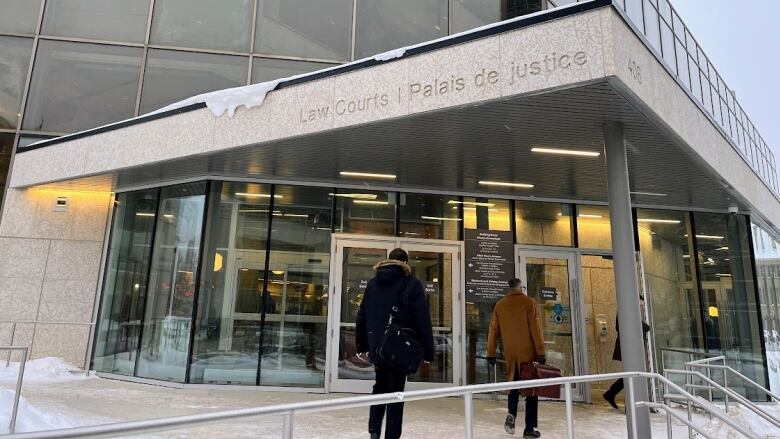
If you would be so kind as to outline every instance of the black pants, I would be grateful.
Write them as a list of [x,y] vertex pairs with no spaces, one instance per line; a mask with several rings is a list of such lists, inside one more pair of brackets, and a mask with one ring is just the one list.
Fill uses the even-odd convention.
[[[369,426],[369,433],[374,433],[381,434],[383,419],[386,411],[387,415],[385,439],[396,439],[400,438],[402,430],[403,410],[403,403],[395,403],[387,405],[376,405],[370,407]],[[387,366],[379,366],[375,368],[376,381],[372,393],[375,394],[398,392],[404,391],[406,380],[406,375],[402,372]]]
[[[525,430],[531,430],[538,427],[538,396],[526,396]],[[520,391],[517,389],[512,389],[509,394],[508,399],[508,409],[509,413],[516,417],[520,395]],[[519,374],[516,370],[512,381],[519,379]]]
[[605,395],[614,398],[624,389],[624,382],[622,378],[619,378],[613,383],[605,393]]

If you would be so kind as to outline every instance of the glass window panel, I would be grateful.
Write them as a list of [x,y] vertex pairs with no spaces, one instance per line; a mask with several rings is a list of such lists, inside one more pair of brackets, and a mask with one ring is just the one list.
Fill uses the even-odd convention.
[[103,40],[122,41],[140,43],[144,42],[147,28],[150,0],[58,0],[46,2],[44,14],[42,34]]
[[702,71],[700,76],[702,88],[703,96],[703,104],[708,113],[713,114],[712,103],[711,87],[707,79]]
[[758,283],[759,301],[764,334],[764,341],[767,358],[770,390],[776,394],[780,391],[780,369],[776,366],[780,365],[780,239],[760,226],[753,223],[753,245],[755,254],[756,274]]
[[653,47],[661,54],[661,39],[658,13],[654,6],[651,5],[649,0],[645,0],[644,10],[645,30],[645,34]]
[[507,18],[512,18],[529,14],[543,10],[542,9],[542,0],[506,0],[506,8]]
[[326,346],[332,203],[332,189],[276,185],[272,225],[266,324],[263,330],[263,345],[259,384],[273,386],[324,387]]
[[488,24],[501,21],[502,0],[453,0],[452,5],[451,19],[452,21],[452,32],[456,33],[468,30]]
[[438,38],[448,34],[448,0],[396,0],[392,1],[376,0],[358,0],[357,15],[355,53],[355,59],[362,58],[390,50]]
[[23,124],[23,129],[57,132],[72,132],[103,125],[133,116],[139,81],[142,49],[127,47],[43,40],[39,44]]
[[414,238],[458,240],[460,225],[462,221],[460,217],[460,202],[457,197],[451,196],[420,194],[400,194],[400,236]]
[[353,5],[353,0],[319,0],[314,2],[306,0],[267,0],[259,2],[254,52],[259,53],[334,60],[349,60],[351,52],[351,36]]
[[137,362],[137,376],[179,382],[184,381],[189,350],[193,302],[195,294],[199,263],[203,216],[205,204],[205,182],[166,187],[161,190],[151,262],[148,292],[145,306],[140,355]]
[[572,205],[566,204],[523,201],[517,200],[515,204],[516,241],[520,244],[566,246],[572,246]]
[[508,200],[495,199],[475,198],[468,197],[463,199],[464,228],[469,229],[479,229],[501,231],[511,231],[511,202]]
[[29,38],[5,37],[0,37],[0,128],[8,128],[15,129],[18,121],[24,87],[26,81],[32,49],[33,40]]
[[[0,189],[3,195],[5,193],[4,188],[7,180],[11,157],[13,151],[14,135],[13,133],[0,133]],[[0,195],[0,201],[2,201],[2,195]]]
[[163,45],[207,49],[225,50],[249,52],[253,10],[253,0],[222,0],[217,3],[211,0],[155,0],[150,38],[150,42]]
[[672,11],[673,23],[674,32],[677,37],[684,42],[685,40],[685,27],[683,23],[678,14],[674,11]]
[[[727,356],[727,363],[757,383],[766,386],[761,334],[759,332],[759,318],[750,247],[747,221],[744,215],[717,214],[696,212],[694,216],[695,236],[703,304],[705,342],[709,353]],[[753,399],[760,397],[754,388],[741,388],[740,383],[733,383],[738,392]]]
[[661,31],[663,54],[663,58],[666,64],[671,68],[672,72],[676,72],[676,56],[674,46],[674,38],[670,27],[665,23],[665,22],[661,22]]
[[284,78],[327,68],[336,64],[331,64],[314,62],[253,57],[252,83],[258,83],[281,78]]
[[222,89],[246,85],[248,57],[210,54],[154,49],[150,49],[148,56],[140,106],[140,113],[145,113],[156,110],[174,102],[199,94]]
[[339,189],[336,194],[337,202],[335,217],[335,233],[352,233],[372,235],[386,235],[391,236],[395,235],[396,202],[397,194],[393,192],[385,192]]
[[601,249],[611,250],[611,233],[609,207],[605,206],[579,205],[576,207],[577,213],[577,222],[578,244],[580,248]]
[[644,32],[642,6],[642,0],[625,0],[625,7],[627,15],[640,31]]
[[37,0],[3,0],[1,7],[3,12],[0,15],[0,32],[22,33],[29,34],[35,33],[38,20],[38,14],[41,2]]
[[647,294],[646,303],[650,308],[655,340],[656,357],[660,365],[674,369],[683,367],[683,361],[689,361],[686,356],[676,353],[672,349],[691,350],[704,353],[703,334],[699,299],[694,270],[691,264],[692,244],[687,236],[688,230],[687,212],[637,209],[637,226]]
[[702,102],[702,98],[700,78],[700,72],[697,66],[694,62],[692,58],[689,57],[690,74],[691,84],[691,91],[697,101]]
[[672,16],[671,8],[670,4],[668,0],[659,0],[658,6],[662,17],[669,23],[670,23],[671,25],[672,21],[671,14]]
[[265,282],[265,267],[271,187],[267,185],[224,182],[214,182],[212,186],[205,246],[202,281],[199,299],[190,378],[190,383],[235,384],[256,385],[261,329],[262,298]]
[[158,199],[158,189],[117,194],[107,257],[105,277],[97,326],[93,368],[98,371],[128,375],[133,375],[139,346],[145,297],[147,293],[149,265]]
[[679,39],[675,39],[675,47],[677,58],[678,77],[686,89],[690,90],[690,81],[688,61],[688,57],[685,51],[684,47],[682,43]]

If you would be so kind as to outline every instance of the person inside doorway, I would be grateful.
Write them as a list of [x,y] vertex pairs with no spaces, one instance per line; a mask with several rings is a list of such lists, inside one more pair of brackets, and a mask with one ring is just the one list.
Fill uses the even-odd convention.
[[[620,378],[615,381],[603,395],[603,397],[613,408],[617,409],[619,408],[615,400],[617,396],[624,388],[624,380]],[[622,362],[622,356],[620,344],[619,329],[619,316],[616,316],[616,330],[617,334],[613,355],[613,360]],[[647,334],[650,330],[650,325],[642,319],[642,326],[645,346],[647,342]],[[640,309],[644,311],[644,297],[640,294]],[[644,316],[644,312],[641,312],[642,316]]]
[[[490,323],[488,338],[488,361],[492,367],[495,363],[498,340],[501,339],[505,358],[508,382],[520,379],[520,363],[531,363],[535,361],[542,364],[546,363],[545,350],[538,307],[535,300],[527,296],[525,287],[519,279],[513,278],[508,281],[509,290],[505,297],[496,303]],[[537,438],[542,435],[538,430],[538,396],[526,396],[525,427],[523,433],[523,438]],[[514,389],[509,392],[508,411],[504,426],[507,433],[514,434],[520,393],[518,389]]]
[[[374,365],[375,383],[372,394],[378,394],[404,391],[407,377],[405,371],[398,370],[391,365],[383,363],[376,353],[388,324],[389,318],[392,312],[398,324],[413,331],[424,348],[423,360],[428,364],[433,361],[434,345],[431,319],[428,306],[421,283],[412,275],[412,271],[408,263],[408,254],[403,249],[395,248],[389,255],[389,259],[381,261],[374,266],[375,276],[367,285],[356,319],[356,347],[359,358],[369,361]],[[371,406],[368,426],[371,439],[380,439],[383,419],[387,413],[385,439],[399,439],[402,431],[403,403]]]

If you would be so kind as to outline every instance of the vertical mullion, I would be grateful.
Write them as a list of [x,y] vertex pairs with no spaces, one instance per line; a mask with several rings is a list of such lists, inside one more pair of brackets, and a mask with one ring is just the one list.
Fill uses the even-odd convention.
[[357,30],[356,26],[357,20],[357,2],[360,0],[353,0],[353,8],[352,21],[351,48],[350,61],[355,60],[355,54],[356,36]]
[[247,85],[252,84],[252,79],[253,65],[255,46],[257,27],[257,19],[259,7],[258,2],[261,0],[253,0],[253,13],[251,29],[250,38],[249,64],[247,68]]
[[569,204],[571,213],[570,215],[571,219],[571,225],[573,238],[572,239],[572,243],[574,248],[579,248],[579,240],[578,223],[577,216],[578,212],[577,209],[578,209],[576,204]]
[[143,334],[147,316],[147,307],[148,303],[151,277],[151,273],[153,268],[153,264],[155,248],[155,243],[158,226],[158,218],[162,201],[161,194],[161,187],[156,188],[156,197],[157,201],[155,209],[154,222],[150,243],[150,249],[148,257],[149,263],[147,270],[147,275],[145,284],[144,297],[141,313],[140,327],[138,333],[138,341],[136,349],[136,354],[133,369],[133,376],[138,376],[138,359],[140,358],[143,339]]
[[[749,215],[745,218],[747,234],[747,240],[749,248],[749,253],[751,269],[753,274],[752,279],[754,286],[754,294],[756,302],[756,317],[758,324],[759,343],[762,357],[763,375],[765,384],[769,383],[768,364],[768,360],[766,348],[764,327],[761,308],[761,295],[759,289],[759,284],[754,245],[752,223]],[[771,398],[766,394],[766,401],[771,403]]]
[[150,35],[153,18],[153,14],[155,5],[155,0],[150,0],[150,3],[147,21],[147,25],[144,40],[144,44],[141,55],[141,63],[139,75],[139,81],[135,103],[134,115],[138,117],[140,110],[140,105],[141,97],[144,81],[149,48]]
[[707,337],[707,331],[705,323],[707,315],[707,310],[705,309],[704,298],[701,274],[701,270],[698,259],[698,245],[696,237],[696,230],[694,216],[694,212],[686,212],[688,219],[689,229],[688,233],[689,237],[688,243],[690,256],[688,261],[691,265],[692,283],[699,300],[699,307],[702,338],[703,345],[705,352],[709,352],[709,347]]
[[270,266],[271,248],[273,213],[275,206],[275,198],[276,184],[271,185],[269,207],[266,240],[264,270],[263,277],[264,281],[261,305],[260,336],[258,346],[258,357],[256,377],[256,386],[260,385],[261,372],[262,368],[263,348],[265,332],[267,299],[270,294],[268,290],[269,283],[269,272]]
[[197,317],[197,313],[200,295],[203,286],[202,281],[206,268],[207,253],[208,225],[209,213],[212,209],[211,203],[219,197],[211,197],[212,180],[208,180],[205,185],[204,204],[204,211],[202,217],[199,256],[197,267],[197,273],[195,277],[195,290],[193,296],[190,329],[187,358],[185,364],[185,376],[184,383],[190,383],[190,373],[193,355],[193,349]]

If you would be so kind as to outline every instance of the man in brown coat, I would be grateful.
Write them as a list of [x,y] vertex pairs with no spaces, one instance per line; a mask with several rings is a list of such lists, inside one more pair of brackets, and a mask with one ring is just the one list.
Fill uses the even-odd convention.
[[[495,365],[496,350],[499,337],[503,343],[503,351],[506,362],[508,382],[518,380],[520,376],[520,364],[535,362],[545,364],[545,351],[538,308],[536,301],[526,295],[526,288],[519,279],[513,278],[508,281],[510,289],[505,297],[496,303],[490,323],[488,339],[488,360],[491,365]],[[538,419],[538,396],[527,396],[526,404],[525,428],[523,434],[523,438],[537,438],[542,435],[536,430]],[[515,428],[515,421],[519,399],[519,390],[514,389],[509,392],[508,405],[508,413],[505,423],[505,430],[510,434],[514,434]]]

